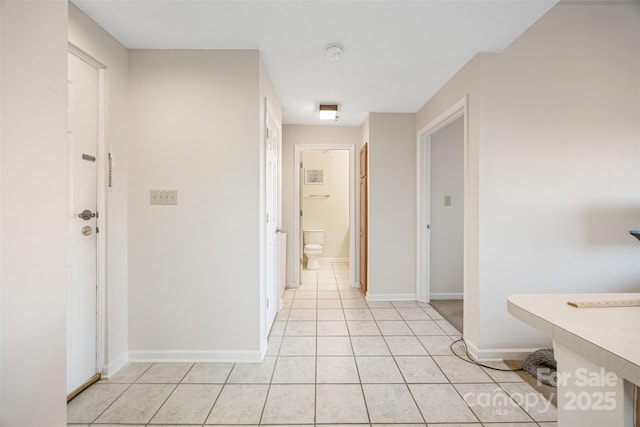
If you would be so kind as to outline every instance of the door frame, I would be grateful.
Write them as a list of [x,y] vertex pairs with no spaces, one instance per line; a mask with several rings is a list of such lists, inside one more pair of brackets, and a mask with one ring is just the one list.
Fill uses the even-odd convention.
[[417,133],[417,206],[416,227],[417,234],[416,245],[416,290],[417,300],[421,302],[430,302],[430,249],[431,242],[429,229],[431,220],[430,215],[431,171],[431,136],[462,116],[464,121],[463,128],[464,184],[463,257],[463,294],[467,296],[467,290],[469,274],[468,251],[468,227],[470,200],[469,183],[470,178],[468,158],[469,154],[468,137],[468,100],[466,95],[422,128]]
[[68,46],[68,53],[76,56],[98,70],[98,117],[97,156],[99,161],[96,162],[96,180],[97,212],[96,225],[99,231],[96,236],[97,242],[97,267],[96,276],[97,284],[96,307],[96,352],[96,365],[97,373],[102,373],[105,364],[106,352],[106,317],[107,249],[107,194],[108,176],[107,157],[108,149],[105,137],[106,119],[106,66],[69,41]]
[[[267,318],[268,314],[267,305],[268,292],[267,285],[267,250],[266,203],[266,189],[267,181],[266,176],[267,172],[266,163],[267,159],[266,152],[266,132],[269,116],[273,117],[277,125],[278,139],[278,151],[277,160],[278,164],[277,183],[278,188],[277,213],[277,228],[282,227],[282,124],[280,119],[273,108],[268,98],[264,96],[263,105],[264,111],[262,114],[260,130],[260,177],[261,181],[260,200],[260,297],[260,340],[261,344],[260,359],[263,360],[266,354],[267,348],[268,332],[269,334]],[[278,260],[275,267],[277,273],[280,265],[279,262],[280,253],[279,248],[279,240],[276,235],[276,260]],[[279,311],[281,306],[281,294],[277,292],[276,310]],[[279,288],[278,283],[275,285]]]
[[[266,147],[268,136],[266,132],[269,124],[269,116],[275,121],[277,136],[276,142],[277,156],[276,154],[277,170],[276,184],[277,188],[276,205],[277,214],[275,219],[277,231],[282,224],[282,145],[281,126],[277,119],[275,112],[267,98],[264,99],[265,107],[262,144],[264,152],[264,190],[265,198],[264,205],[266,213],[267,202],[266,197],[268,193],[267,188],[267,172],[266,164],[267,160]],[[267,275],[268,270],[267,261],[267,249],[269,237],[267,234],[267,228],[265,224],[264,239],[264,260],[265,264],[264,275],[264,288],[265,302],[264,325],[265,332],[268,336],[268,328],[271,326],[268,321],[268,309],[265,304],[268,302],[268,290],[267,286],[269,282]],[[274,286],[279,289],[279,253],[279,237],[276,230],[275,242],[275,253],[276,265],[271,267],[275,269],[276,282]],[[281,306],[281,295],[277,292],[276,301],[273,302],[276,308],[276,316]]]
[[293,212],[294,222],[293,239],[294,243],[293,253],[295,266],[294,271],[294,282],[296,287],[301,285],[300,262],[302,258],[301,231],[301,222],[299,213],[301,209],[300,190],[300,165],[303,151],[308,150],[349,150],[349,279],[350,287],[355,288],[359,288],[359,283],[356,279],[356,244],[355,231],[359,225],[356,221],[356,205],[355,198],[357,194],[356,189],[356,173],[355,144],[325,143],[319,144],[294,144],[294,208]]

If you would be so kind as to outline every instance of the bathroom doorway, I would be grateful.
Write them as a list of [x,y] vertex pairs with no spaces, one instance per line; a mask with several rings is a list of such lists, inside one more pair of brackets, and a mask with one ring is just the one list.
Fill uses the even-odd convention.
[[[338,144],[306,145],[295,145],[295,164],[299,165],[299,176],[295,186],[295,212],[299,213],[295,226],[295,253],[300,265],[295,270],[295,281],[298,286],[303,283],[304,277],[317,276],[321,272],[325,275],[333,270],[342,283],[357,287],[355,276],[355,232],[357,225],[355,221],[355,147],[350,144]],[[304,230],[322,231],[323,240],[321,250],[305,254]],[[324,268],[315,271],[307,269],[309,256],[316,259],[311,265],[318,263]],[[313,233],[316,238],[318,233]]]

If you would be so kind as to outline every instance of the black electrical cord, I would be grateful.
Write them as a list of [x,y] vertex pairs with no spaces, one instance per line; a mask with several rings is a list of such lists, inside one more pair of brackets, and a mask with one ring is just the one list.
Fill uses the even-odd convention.
[[[450,349],[453,354],[465,362],[493,370],[507,372],[512,372],[523,371],[523,368],[515,369],[505,369],[497,368],[485,365],[476,361],[472,360],[470,356],[465,342],[464,343],[464,338],[460,338],[450,343]],[[453,347],[457,342],[462,342],[465,352],[467,359],[459,355],[454,351]]]

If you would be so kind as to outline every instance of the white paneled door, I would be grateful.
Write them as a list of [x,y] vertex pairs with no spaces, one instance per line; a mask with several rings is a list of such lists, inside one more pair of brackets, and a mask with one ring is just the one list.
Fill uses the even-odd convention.
[[67,144],[68,192],[67,263],[67,395],[71,397],[97,376],[97,215],[97,159],[99,127],[99,70],[72,52],[68,52],[68,105],[67,122],[68,140]]
[[279,219],[280,215],[279,208],[280,193],[279,188],[279,162],[280,138],[277,123],[267,103],[266,110],[265,144],[266,148],[266,193],[266,271],[267,317],[266,321],[267,333],[270,329],[278,311],[279,299],[278,291],[279,251],[278,245]]

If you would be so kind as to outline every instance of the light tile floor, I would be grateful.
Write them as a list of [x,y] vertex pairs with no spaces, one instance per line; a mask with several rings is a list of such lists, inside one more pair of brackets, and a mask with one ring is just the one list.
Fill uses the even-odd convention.
[[101,380],[68,404],[68,426],[154,426],[261,425],[394,426],[498,426],[505,427],[556,426],[556,409],[514,373],[493,371],[464,362],[451,353],[449,346],[459,333],[429,305],[415,302],[367,302],[359,291],[349,287],[347,264],[326,264],[318,271],[303,271],[303,284],[297,289],[286,290],[283,305],[270,333],[268,353],[263,364],[194,363],[131,363],[109,380]]

